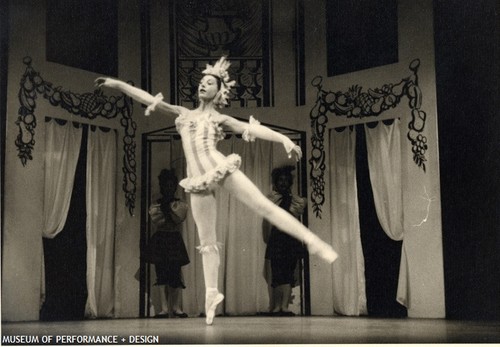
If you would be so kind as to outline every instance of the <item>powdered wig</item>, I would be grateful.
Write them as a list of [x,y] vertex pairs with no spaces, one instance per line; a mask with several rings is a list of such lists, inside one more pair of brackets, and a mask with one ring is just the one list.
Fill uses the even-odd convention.
[[284,166],[273,169],[272,174],[272,182],[275,186],[280,176],[286,176],[290,181],[290,185],[292,185],[293,181],[293,177],[294,177],[292,173],[295,169],[295,167],[290,165],[286,165],[288,166]]
[[160,186],[164,185],[167,182],[171,181],[175,183],[176,186],[178,184],[178,180],[177,176],[174,171],[175,170],[163,169],[160,173],[158,177]]

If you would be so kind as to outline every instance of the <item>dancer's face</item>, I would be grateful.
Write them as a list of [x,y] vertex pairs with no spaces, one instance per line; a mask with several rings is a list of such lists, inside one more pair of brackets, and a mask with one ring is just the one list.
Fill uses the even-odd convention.
[[275,184],[275,188],[277,192],[283,195],[289,193],[292,185],[292,181],[290,177],[287,175],[280,175],[277,179]]
[[160,187],[161,193],[164,197],[172,197],[175,195],[177,188],[177,184],[175,181],[171,180],[167,180],[165,181],[160,183]]
[[209,75],[205,75],[201,80],[198,87],[198,98],[207,101],[212,100],[216,95],[219,89],[218,84],[217,78],[213,76]]

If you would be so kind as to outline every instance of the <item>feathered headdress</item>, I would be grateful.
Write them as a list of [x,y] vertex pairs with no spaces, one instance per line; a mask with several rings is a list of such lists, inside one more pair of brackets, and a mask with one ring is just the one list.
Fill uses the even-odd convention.
[[228,104],[228,100],[230,95],[230,90],[236,83],[234,80],[230,81],[229,73],[227,71],[231,64],[229,61],[227,61],[225,56],[222,56],[213,66],[208,64],[206,65],[206,69],[202,71],[202,74],[207,75],[212,75],[220,79],[221,85],[218,96],[214,102],[217,106],[222,107]]

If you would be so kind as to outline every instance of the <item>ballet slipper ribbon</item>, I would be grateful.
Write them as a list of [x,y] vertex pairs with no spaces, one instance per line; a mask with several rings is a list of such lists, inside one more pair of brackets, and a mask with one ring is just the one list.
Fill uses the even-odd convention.
[[153,102],[146,108],[145,112],[145,116],[149,116],[151,113],[151,112],[155,111],[156,106],[163,100],[163,96],[162,93],[158,93],[154,98]]
[[223,244],[219,242],[216,242],[216,244],[213,244],[201,246],[201,245],[196,247],[200,254],[207,253],[211,253],[211,252],[215,253],[219,253],[219,251]]

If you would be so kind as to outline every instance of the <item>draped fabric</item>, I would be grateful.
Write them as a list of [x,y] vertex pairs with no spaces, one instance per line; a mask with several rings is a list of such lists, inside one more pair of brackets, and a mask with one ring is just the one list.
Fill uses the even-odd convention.
[[385,232],[392,240],[399,241],[403,239],[403,212],[402,199],[401,176],[401,157],[400,134],[400,121],[396,119],[393,124],[387,126],[380,122],[375,128],[370,128],[365,123],[364,127],[366,135],[370,179],[372,186],[373,193],[376,211],[380,223]]
[[74,126],[70,121],[63,125],[60,125],[53,119],[46,123],[46,144],[45,167],[44,217],[44,224],[42,232],[43,237],[52,239],[62,230],[65,224],[70,204],[74,181],[76,167],[78,160],[82,135],[82,129]]
[[[62,229],[65,225],[70,204],[75,175],[75,172],[78,160],[82,135],[82,129],[74,127],[72,123],[67,122],[63,125],[58,125],[55,119],[51,119],[46,124],[45,176],[44,207],[44,224],[42,230],[42,237],[53,239]],[[45,276],[44,255],[42,250],[41,269],[40,309],[44,302],[46,292],[45,283]]]
[[356,137],[355,129],[346,128],[342,131],[330,130],[330,145],[329,149],[330,167],[330,178],[331,224],[332,246],[339,253],[339,257],[333,266],[333,304],[335,312],[342,315],[357,316],[367,313],[367,308],[364,269],[364,258],[361,244],[356,177],[355,143]]
[[[386,234],[393,240],[398,241],[403,240],[403,209],[402,198],[403,194],[401,180],[401,171],[400,119],[395,119],[391,125],[385,125],[381,122],[374,128],[370,128],[365,123],[365,128],[370,176],[376,210],[379,221]],[[406,306],[407,302],[407,276],[406,255],[405,246],[403,241],[397,296],[397,301]]]
[[116,205],[115,201],[116,195],[116,168],[117,152],[116,135],[115,131],[104,132],[98,128],[94,130],[89,128],[87,163],[87,175],[86,179],[87,189],[86,195],[87,217],[87,282],[88,296],[84,315],[89,318],[106,317],[112,317],[114,306],[114,260],[115,252],[114,245]]

